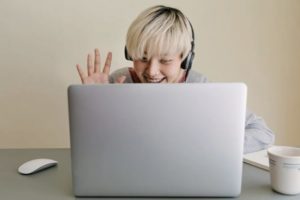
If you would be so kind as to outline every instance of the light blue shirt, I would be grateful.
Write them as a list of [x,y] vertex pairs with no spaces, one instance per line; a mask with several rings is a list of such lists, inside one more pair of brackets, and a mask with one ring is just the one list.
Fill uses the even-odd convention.
[[[268,148],[268,147],[274,143],[275,137],[273,133],[267,126],[265,122],[262,118],[247,110],[246,114],[245,127],[244,153],[248,153]],[[122,68],[118,70],[117,70],[110,75],[110,82],[112,83],[116,82],[117,78],[121,76],[125,76],[126,78],[124,83],[134,83],[130,74],[129,69],[130,68]],[[208,81],[206,77],[201,74],[191,70],[188,75],[188,76],[186,80],[187,83],[207,83]]]

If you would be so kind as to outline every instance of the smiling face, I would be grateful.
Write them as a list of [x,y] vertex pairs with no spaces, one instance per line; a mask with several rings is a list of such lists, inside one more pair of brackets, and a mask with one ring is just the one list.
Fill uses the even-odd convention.
[[134,63],[134,69],[136,74],[142,83],[176,83],[183,79],[184,74],[185,74],[184,70],[180,67],[182,61],[181,57],[178,53],[177,55],[160,57],[156,56],[153,57],[149,59],[147,59],[146,55],[142,58],[144,59],[135,60]]
[[181,63],[191,49],[191,42],[193,41],[192,30],[188,20],[183,14],[182,12],[174,8],[159,6],[154,6],[141,13],[133,22],[129,28],[127,33],[126,48],[128,55],[133,61],[135,73],[142,83],[172,83],[181,82],[185,75],[185,71],[181,67]]

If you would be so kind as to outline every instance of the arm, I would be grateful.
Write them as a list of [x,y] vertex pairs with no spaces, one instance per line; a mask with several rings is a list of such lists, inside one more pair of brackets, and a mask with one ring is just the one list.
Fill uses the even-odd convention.
[[[247,111],[246,115],[245,128],[244,149],[244,153],[248,153],[261,150],[267,148],[274,143],[275,137],[273,133],[267,126],[262,118],[257,116],[253,113]],[[206,77],[194,71],[191,71],[187,80],[187,82],[189,82],[208,83],[208,81]]]
[[275,137],[273,133],[267,126],[262,118],[257,116],[253,113],[247,111],[246,115],[245,128],[245,134],[244,149],[244,153],[248,153],[261,150],[267,148],[274,143]]

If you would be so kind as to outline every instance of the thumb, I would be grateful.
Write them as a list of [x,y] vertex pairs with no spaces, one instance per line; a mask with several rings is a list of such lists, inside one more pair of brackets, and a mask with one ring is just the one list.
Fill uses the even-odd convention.
[[116,81],[114,82],[117,83],[121,84],[125,82],[126,78],[127,77],[123,75],[119,77],[118,77]]

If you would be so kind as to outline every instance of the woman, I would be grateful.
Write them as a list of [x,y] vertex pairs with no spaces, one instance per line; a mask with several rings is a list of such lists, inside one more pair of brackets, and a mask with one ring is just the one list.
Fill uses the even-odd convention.
[[[107,56],[103,70],[100,69],[100,54],[98,49],[95,50],[95,58],[89,54],[87,60],[87,75],[77,63],[77,69],[82,82],[84,84],[119,83],[203,83],[207,82],[207,78],[201,74],[191,70],[192,63],[194,55],[194,33],[192,25],[186,16],[179,10],[174,8],[163,6],[154,6],[143,11],[133,22],[128,30],[125,51],[125,58],[133,61],[133,68],[122,68],[110,74],[110,69],[112,57],[111,51]],[[274,142],[274,135],[271,130],[267,127],[263,119],[250,112],[247,111],[245,129],[245,138],[244,153],[247,153],[267,148]]]

